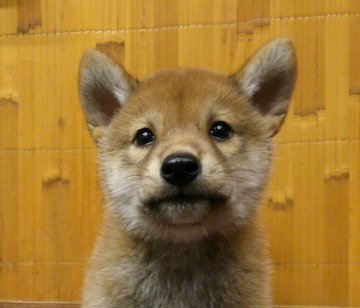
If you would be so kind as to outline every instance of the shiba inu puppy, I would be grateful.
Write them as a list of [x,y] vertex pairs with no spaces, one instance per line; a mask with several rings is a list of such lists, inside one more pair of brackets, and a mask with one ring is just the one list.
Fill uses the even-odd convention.
[[295,83],[296,65],[294,49],[287,39],[277,39],[265,45],[234,75],[226,76],[204,69],[175,69],[163,70],[140,82],[132,77],[121,67],[98,51],[85,51],[80,65],[79,84],[80,100],[90,132],[98,148],[99,167],[107,201],[103,226],[86,276],[83,295],[83,308],[133,307],[199,308],[204,307],[269,307],[271,303],[270,286],[270,267],[262,234],[256,224],[256,214],[260,197],[268,176],[272,153],[271,139],[278,131],[286,115],[289,100]]

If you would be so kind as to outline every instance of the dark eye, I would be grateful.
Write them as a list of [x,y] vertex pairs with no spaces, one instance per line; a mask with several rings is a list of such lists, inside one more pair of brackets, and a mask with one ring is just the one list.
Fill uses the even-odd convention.
[[215,122],[211,127],[209,131],[210,136],[219,141],[222,141],[228,139],[232,136],[233,131],[231,127],[225,122],[221,121],[217,121],[219,122]]
[[152,131],[148,128],[143,128],[139,130],[138,130],[135,136],[134,141],[137,146],[145,146],[149,145],[153,143],[155,139],[155,136]]

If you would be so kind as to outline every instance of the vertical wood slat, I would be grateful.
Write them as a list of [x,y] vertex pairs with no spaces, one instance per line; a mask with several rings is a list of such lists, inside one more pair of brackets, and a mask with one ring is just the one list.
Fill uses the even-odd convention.
[[360,7],[357,0],[333,1],[316,1],[256,0],[252,1],[224,0],[177,1],[161,0],[50,1],[46,0],[18,1],[0,1],[0,171],[0,239],[0,299],[16,299],[52,301],[79,301],[83,271],[101,219],[101,196],[95,169],[95,151],[83,122],[77,96],[77,67],[82,51],[88,48],[97,48],[115,58],[133,74],[142,78],[157,69],[178,66],[204,66],[226,73],[234,72],[253,51],[271,37],[286,36],[293,40],[298,54],[298,81],[286,123],[277,140],[274,170],[268,190],[264,197],[262,216],[269,231],[274,265],[274,298],[277,305],[360,305],[360,266],[359,205],[360,117],[358,41]]
[[360,94],[360,60],[358,56],[357,56],[360,52],[360,44],[358,38],[360,35],[360,16],[356,15],[350,17],[350,23],[349,27],[350,35],[349,61],[350,79],[350,86],[349,90],[350,94]]

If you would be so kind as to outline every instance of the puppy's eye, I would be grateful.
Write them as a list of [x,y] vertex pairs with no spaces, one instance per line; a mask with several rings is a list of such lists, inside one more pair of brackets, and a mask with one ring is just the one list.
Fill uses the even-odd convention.
[[217,121],[219,122],[215,122],[211,127],[209,131],[210,136],[214,139],[220,141],[226,140],[230,138],[232,135],[233,131],[231,127],[227,123],[222,121]]
[[136,134],[134,139],[134,143],[138,146],[142,146],[141,147],[149,145],[153,143],[155,139],[155,136],[152,131],[148,128],[143,128],[139,130],[138,130]]

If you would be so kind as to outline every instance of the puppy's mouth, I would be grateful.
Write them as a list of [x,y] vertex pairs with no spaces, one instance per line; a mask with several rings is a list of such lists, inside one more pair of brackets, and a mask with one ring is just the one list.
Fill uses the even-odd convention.
[[212,207],[219,207],[227,203],[228,197],[223,194],[219,193],[197,194],[186,194],[181,192],[179,193],[158,198],[153,197],[149,199],[146,203],[147,206],[153,209],[157,208],[163,204],[166,204],[183,207],[186,206],[190,206],[202,203],[206,203]]

